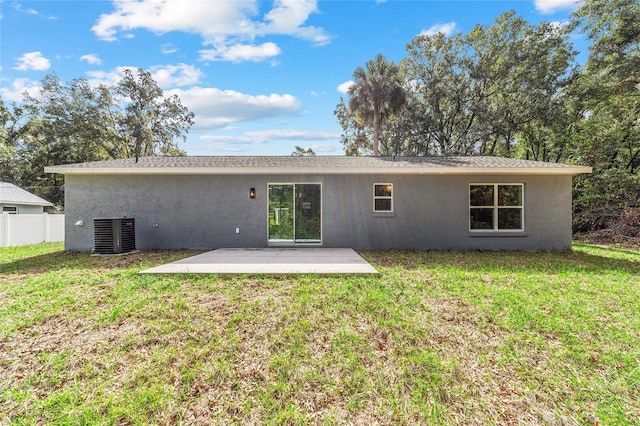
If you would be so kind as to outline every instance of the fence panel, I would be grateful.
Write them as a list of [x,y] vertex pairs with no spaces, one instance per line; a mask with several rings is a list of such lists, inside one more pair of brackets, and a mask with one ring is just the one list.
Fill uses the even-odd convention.
[[13,246],[51,242],[64,241],[64,215],[34,214],[13,214],[3,213],[0,219],[0,246]]

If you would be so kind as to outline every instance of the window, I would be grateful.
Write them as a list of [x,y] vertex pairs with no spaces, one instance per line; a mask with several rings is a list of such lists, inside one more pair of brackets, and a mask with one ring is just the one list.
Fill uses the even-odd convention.
[[393,183],[377,183],[373,185],[373,212],[393,212]]
[[509,231],[519,231],[523,230],[523,184],[471,184],[469,193],[470,217],[470,230]]
[[3,206],[2,211],[3,213],[16,214],[17,214],[17,207],[13,206]]

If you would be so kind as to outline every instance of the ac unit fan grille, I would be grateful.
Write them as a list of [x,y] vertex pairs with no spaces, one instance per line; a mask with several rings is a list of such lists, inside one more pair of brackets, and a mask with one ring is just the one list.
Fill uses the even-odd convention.
[[99,254],[115,254],[131,252],[135,250],[135,218],[108,218],[106,219],[94,219],[94,251]]

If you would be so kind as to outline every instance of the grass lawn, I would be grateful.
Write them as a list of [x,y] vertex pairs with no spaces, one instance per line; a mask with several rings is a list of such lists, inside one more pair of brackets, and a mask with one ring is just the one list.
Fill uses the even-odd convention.
[[572,252],[546,253],[378,251],[360,253],[382,273],[376,277],[222,277],[213,275],[139,276],[138,271],[196,252],[144,252],[122,257],[99,258],[64,252],[58,243],[0,250],[0,424],[557,424],[640,424],[640,253],[577,244]]

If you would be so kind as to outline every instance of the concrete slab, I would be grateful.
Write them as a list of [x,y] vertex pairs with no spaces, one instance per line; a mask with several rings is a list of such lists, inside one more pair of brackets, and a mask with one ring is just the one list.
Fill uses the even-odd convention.
[[301,274],[378,274],[376,270],[352,249],[347,248],[222,248],[139,272],[143,274],[200,273],[233,274],[272,274],[276,275]]

